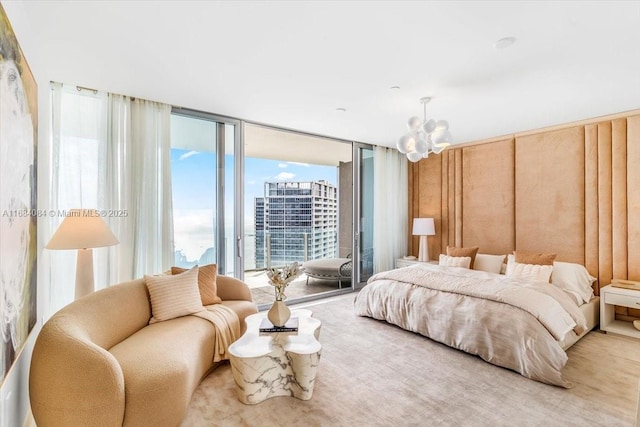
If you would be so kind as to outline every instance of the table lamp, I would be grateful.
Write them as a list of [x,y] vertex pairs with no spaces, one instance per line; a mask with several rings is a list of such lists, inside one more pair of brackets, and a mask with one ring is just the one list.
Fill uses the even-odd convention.
[[413,218],[413,227],[412,234],[415,235],[420,236],[420,241],[418,261],[425,262],[429,261],[428,245],[427,240],[427,236],[435,235],[435,227],[433,218]]
[[54,250],[64,250],[77,249],[75,300],[94,291],[94,277],[92,248],[111,246],[119,243],[117,239],[109,229],[106,223],[95,209],[71,209],[49,242],[45,247]]

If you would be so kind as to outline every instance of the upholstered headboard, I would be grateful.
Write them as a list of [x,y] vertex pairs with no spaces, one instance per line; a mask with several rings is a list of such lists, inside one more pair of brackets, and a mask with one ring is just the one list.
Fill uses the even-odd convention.
[[[482,253],[504,254],[515,250],[557,252],[557,260],[584,264],[592,275],[600,280],[595,286],[596,294],[600,285],[608,285],[613,277],[640,280],[640,109],[632,112],[538,131],[512,135],[476,143],[455,146],[440,154],[410,165],[409,205],[410,221],[414,217],[434,217],[437,235],[429,237],[429,253],[434,254],[443,253],[447,245],[466,246],[479,246]],[[417,252],[418,240],[410,237],[409,253]]]

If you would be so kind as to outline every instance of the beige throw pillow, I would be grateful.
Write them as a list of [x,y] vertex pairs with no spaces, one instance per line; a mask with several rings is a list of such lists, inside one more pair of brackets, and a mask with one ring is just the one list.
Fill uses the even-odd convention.
[[474,264],[474,269],[479,271],[483,271],[490,272],[496,274],[500,274],[506,255],[495,255],[483,254],[477,253]]
[[439,265],[441,266],[454,267],[469,268],[471,261],[471,257],[456,257],[440,254],[439,257]]
[[168,276],[153,276],[145,275],[144,279],[150,295],[152,314],[149,324],[167,320],[195,313],[204,310],[201,301],[198,285],[198,266],[180,274]]
[[[199,267],[198,274],[198,285],[202,303],[205,306],[214,304],[218,304],[222,302],[221,298],[217,294],[217,264],[210,264]],[[179,274],[188,270],[175,266],[171,268],[171,275]]]
[[548,283],[553,269],[552,265],[525,264],[514,262],[513,264],[513,268],[508,276],[515,278],[523,279],[529,281],[540,281]]
[[451,247],[447,246],[447,255],[455,257],[470,257],[471,259],[469,268],[474,269],[475,258],[478,251],[479,247],[462,248],[455,247]]

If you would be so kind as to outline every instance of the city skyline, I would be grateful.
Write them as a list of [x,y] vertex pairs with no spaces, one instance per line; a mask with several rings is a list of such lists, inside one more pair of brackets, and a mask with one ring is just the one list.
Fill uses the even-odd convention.
[[256,268],[287,264],[294,261],[303,262],[311,259],[336,257],[337,246],[338,206],[337,187],[325,180],[277,182],[266,182],[263,197],[255,198],[254,212],[256,217],[255,250]]
[[[213,239],[215,205],[216,201],[216,153],[208,151],[197,151],[172,147],[171,152],[172,196],[174,219],[174,243],[176,252],[181,251],[189,263],[200,259],[205,251],[215,247]],[[336,186],[337,180],[337,167],[325,166],[279,160],[245,158],[244,197],[245,235],[254,231],[253,205],[255,197],[263,196],[265,181],[313,181],[324,180]],[[228,185],[233,182],[234,160],[233,155],[225,155],[225,179]],[[225,235],[232,235],[234,213],[233,206],[225,206]]]

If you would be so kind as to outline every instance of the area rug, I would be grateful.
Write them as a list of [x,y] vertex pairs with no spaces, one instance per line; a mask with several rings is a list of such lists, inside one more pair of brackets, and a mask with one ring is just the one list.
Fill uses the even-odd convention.
[[198,426],[634,426],[640,374],[640,341],[598,332],[591,332],[568,350],[569,360],[563,374],[575,385],[570,390],[535,382],[506,369],[490,365],[479,358],[445,346],[429,339],[377,320],[353,315],[353,293],[318,303],[306,305],[322,323],[320,338],[323,348],[312,400],[304,401],[289,397],[276,397],[255,405],[244,405],[238,401],[230,366],[224,363],[205,378],[193,395],[183,427]]

